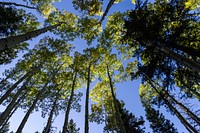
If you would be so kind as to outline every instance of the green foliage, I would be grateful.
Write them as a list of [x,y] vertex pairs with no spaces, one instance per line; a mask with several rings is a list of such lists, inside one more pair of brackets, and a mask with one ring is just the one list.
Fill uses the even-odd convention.
[[[200,52],[199,50],[200,48],[197,44],[199,39],[199,21],[198,17],[192,16],[189,17],[190,13],[190,9],[185,7],[185,1],[179,0],[178,1],[174,0],[169,1],[157,0],[153,4],[145,2],[137,1],[135,9],[129,12],[127,17],[124,17],[125,23],[124,27],[126,30],[125,40],[130,46],[135,48],[132,54],[133,56],[141,59],[142,61],[137,64],[138,71],[134,71],[132,74],[132,78],[142,77],[142,81],[146,81],[145,75],[153,79],[154,80],[159,79],[163,79],[162,84],[165,88],[172,89],[176,85],[180,86],[182,90],[188,93],[193,93],[191,88],[189,87],[198,85],[199,75],[196,71],[189,68],[185,66],[180,62],[175,61],[168,55],[163,54],[162,51],[159,51],[160,48],[168,48],[172,51],[176,53],[193,61],[199,62]],[[186,86],[186,79],[189,84]],[[196,94],[191,94],[194,96]]]
[[102,4],[103,4],[101,0],[100,1],[96,0],[81,0],[83,1],[77,0],[73,0],[73,2],[72,2],[75,9],[78,10],[82,11],[83,13],[89,15],[89,16],[98,15],[102,15]]
[[67,133],[79,133],[80,128],[76,128],[76,123],[73,122],[73,119],[70,119],[68,126],[68,130]]
[[167,119],[165,119],[164,115],[157,110],[157,111],[153,108],[149,106],[150,107],[146,107],[146,116],[150,123],[150,127],[152,128],[153,132],[160,133],[164,133],[162,132],[169,133],[178,133],[177,129],[175,128],[173,123],[169,122],[171,121]]
[[[136,117],[126,109],[124,107],[123,103],[120,103],[118,100],[117,104],[118,102],[119,111],[121,115],[122,120],[125,127],[126,132],[129,133],[142,133],[146,132],[144,130],[145,128],[143,126],[145,121],[144,121],[142,117],[138,118]],[[115,116],[112,115],[114,114],[108,114],[106,120],[106,124],[104,128],[104,131],[111,131],[122,132],[122,129],[114,124],[113,120],[115,120]],[[117,119],[116,121],[118,121]]]
[[[25,87],[18,96],[13,107],[11,112],[18,108],[25,110],[30,108],[34,100],[38,100],[33,110],[42,112],[42,118],[48,118],[55,102],[55,109],[53,113],[56,116],[70,107],[80,113],[81,109],[80,101],[83,93],[78,93],[79,89],[93,82],[95,84],[89,95],[92,102],[89,120],[101,124],[105,122],[104,132],[124,132],[123,125],[127,133],[144,133],[144,119],[141,117],[137,117],[124,108],[124,103],[116,100],[115,84],[121,82],[127,81],[130,75],[134,79],[143,78],[139,90],[141,101],[145,107],[146,111],[146,115],[154,132],[176,133],[173,123],[166,119],[163,114],[153,108],[154,105],[160,106],[163,105],[173,113],[174,113],[170,106],[176,105],[167,93],[178,93],[172,90],[177,86],[181,89],[180,97],[192,98],[196,98],[200,99],[200,92],[199,83],[200,75],[195,71],[174,60],[168,55],[163,54],[159,49],[166,48],[175,53],[199,64],[200,58],[199,35],[200,37],[199,17],[195,14],[199,5],[198,1],[193,2],[190,0],[157,0],[153,3],[137,1],[130,1],[135,5],[135,9],[123,13],[117,12],[107,15],[112,5],[124,1],[122,0],[111,0],[103,14],[103,5],[105,1],[101,0],[73,0],[73,7],[82,13],[78,15],[64,10],[60,11],[54,7],[53,3],[60,0],[22,0],[35,7],[37,11],[42,14],[45,19],[45,27],[51,25],[62,24],[53,29],[54,36],[50,37],[46,36],[37,43],[33,49],[29,49],[16,64],[15,68],[8,70],[4,72],[6,78],[1,80],[0,87],[1,97],[16,82],[28,73],[29,75],[15,87],[3,103],[7,107],[17,94],[21,88]],[[0,5],[0,17],[3,16],[5,21],[0,22],[0,36],[4,37],[8,36],[21,34],[38,29],[40,24],[36,16],[24,10],[11,7],[5,7]],[[27,50],[28,43],[21,43],[15,47],[1,51],[0,64],[10,63],[12,59],[16,57],[20,50]],[[84,48],[83,52],[73,51],[75,47],[70,43],[77,39],[82,39],[86,41],[89,47]],[[76,129],[76,125],[71,118],[67,128],[69,133],[78,133],[80,129]],[[149,81],[153,81],[158,83],[159,87],[155,89]],[[105,17],[106,22],[105,27],[103,21]],[[70,92],[74,89],[74,95]]]

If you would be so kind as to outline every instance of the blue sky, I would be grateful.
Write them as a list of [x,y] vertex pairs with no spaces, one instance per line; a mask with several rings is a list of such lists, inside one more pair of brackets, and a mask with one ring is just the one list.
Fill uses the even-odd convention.
[[[141,115],[144,117],[144,110],[141,104],[138,92],[138,88],[140,83],[140,80],[135,80],[133,81],[128,81],[123,83],[119,83],[115,84],[117,96],[117,98],[124,101],[125,103],[125,108],[128,108],[127,109],[138,117]],[[39,112],[34,112],[30,117],[23,131],[23,133],[32,133],[38,130],[39,131],[41,132],[43,128],[46,124],[46,119],[41,118]],[[84,110],[85,96],[84,94],[82,99],[81,104],[83,108],[81,113],[77,113],[73,111],[71,111],[70,117],[74,119],[77,125],[77,127],[80,127],[80,133],[83,133],[84,125]],[[23,118],[24,114],[24,111],[20,110],[18,110],[13,116],[11,119],[10,124],[10,130],[15,132],[17,128]],[[116,11],[125,11],[125,10],[133,8],[134,6],[131,2],[131,0],[124,0],[124,2],[115,5],[110,9],[110,13],[112,13]],[[71,12],[75,12],[77,14],[79,13],[73,9],[71,2],[73,0],[62,0],[62,2],[60,3],[55,3],[55,6],[59,8],[60,9],[64,9]],[[188,133],[185,129],[177,119],[173,116],[166,112],[164,108],[161,108],[167,119],[169,119],[173,121],[178,129],[179,132],[183,132]],[[60,112],[59,116],[55,119],[53,126],[57,127],[57,131],[61,130],[64,120],[64,112]],[[98,125],[95,123],[90,123],[90,128],[89,128],[91,133],[101,133],[103,130],[103,125]],[[75,40],[77,41],[73,42],[74,46],[76,46],[78,51],[82,51],[83,49],[87,47],[86,42],[82,40]],[[49,35],[49,33],[46,33],[30,41],[31,47],[38,42],[42,38],[46,35]],[[13,66],[14,63],[10,64],[12,65],[1,66],[0,73],[2,73],[6,67],[7,68]],[[151,131],[148,126],[148,122],[146,120],[145,125],[147,133],[148,132],[152,132]],[[22,0],[7,0],[5,1],[10,1],[18,3],[21,3]],[[39,19],[40,23],[41,22],[43,21],[42,17],[41,17],[37,15]],[[79,90],[82,92],[85,93],[85,88],[83,88]],[[4,107],[0,107],[0,108],[1,113],[4,109]],[[32,10],[28,10],[32,12],[34,11]],[[105,4],[104,6],[104,11],[105,9]]]

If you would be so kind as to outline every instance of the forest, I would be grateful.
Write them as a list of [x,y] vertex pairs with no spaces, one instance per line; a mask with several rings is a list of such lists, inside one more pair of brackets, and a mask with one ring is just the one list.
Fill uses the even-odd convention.
[[[200,0],[194,0],[83,0],[5,0],[0,2],[0,123],[0,133],[120,133],[200,133]],[[141,106],[136,113],[129,108],[134,108],[141,103]],[[129,90],[134,90],[134,93],[129,93]],[[128,102],[125,98],[132,98]],[[37,123],[41,126],[36,127]],[[135,100],[137,96],[139,101]]]

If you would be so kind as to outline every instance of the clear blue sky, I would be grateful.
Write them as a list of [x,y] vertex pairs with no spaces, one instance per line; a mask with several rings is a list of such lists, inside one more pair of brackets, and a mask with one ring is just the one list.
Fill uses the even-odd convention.
[[[138,88],[140,83],[140,80],[137,80],[133,81],[129,81],[122,83],[116,84],[115,86],[117,89],[117,98],[123,100],[125,103],[125,108],[128,108],[127,109],[138,117],[141,115],[144,117],[144,113],[145,113],[140,101],[138,92]],[[46,119],[41,118],[39,112],[34,112],[30,117],[23,131],[25,133],[32,133],[38,130],[39,131],[41,132],[43,128],[46,124]],[[84,94],[82,99],[81,104],[83,108],[81,113],[77,113],[73,111],[71,111],[70,117],[74,119],[77,125],[77,127],[80,127],[80,133],[83,133],[84,129],[84,110],[85,96]],[[16,131],[17,128],[20,123],[20,122],[24,116],[24,111],[20,110],[18,110],[13,116],[11,119],[10,127],[11,131]],[[125,11],[125,10],[133,8],[134,6],[131,2],[131,0],[124,0],[124,2],[118,4],[113,6],[110,11],[110,13],[114,12],[115,11]],[[73,9],[72,4],[71,5],[72,0],[63,0],[61,1],[63,2],[54,4],[60,9],[64,9],[71,12],[74,12],[79,13]],[[179,132],[187,132],[185,129],[176,118],[167,113],[164,108],[160,108],[164,111],[166,118],[172,120],[175,124],[175,125],[178,129]],[[57,127],[57,131],[61,130],[64,120],[64,112],[60,112],[59,116],[55,119],[53,126]],[[103,125],[98,125],[95,123],[90,123],[90,133],[102,133],[103,129]],[[76,46],[79,51],[87,47],[85,41],[81,40],[76,40],[73,44]],[[43,36],[48,35],[49,35],[49,33],[45,33],[37,38],[33,39],[33,41],[29,41],[32,46],[38,42]],[[2,73],[6,67],[7,68],[13,66],[14,62],[13,64],[5,66],[0,66],[0,73]],[[147,121],[145,122],[146,132],[151,132],[151,131],[148,126],[148,122]],[[10,1],[18,3],[22,3],[22,0],[4,0],[6,1]],[[83,88],[79,91],[85,93],[85,88]],[[0,107],[0,112],[2,112],[4,108],[5,107]],[[41,21],[42,23],[43,19],[37,15],[38,16],[40,21]],[[29,11],[33,12],[33,9]],[[105,11],[105,7],[104,5],[104,9]]]

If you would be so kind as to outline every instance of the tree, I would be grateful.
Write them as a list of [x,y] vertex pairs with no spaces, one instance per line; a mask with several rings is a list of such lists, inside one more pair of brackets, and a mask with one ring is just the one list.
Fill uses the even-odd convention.
[[[0,37],[4,37],[8,36],[13,35],[18,28],[20,23],[20,21],[24,20],[23,19],[23,16],[19,14],[19,13],[16,8],[10,7],[12,6],[6,7],[4,5],[0,4],[0,14],[1,18],[0,18],[1,20],[4,19],[4,21],[1,21],[0,24]],[[0,58],[0,64],[4,64],[4,63],[6,64],[10,62],[11,60],[12,59],[17,56],[16,55],[17,51],[13,49],[14,50],[5,49],[4,51],[0,50],[1,53]]]
[[8,133],[9,129],[9,123],[7,123],[3,125],[0,130],[0,133]]
[[81,60],[82,59],[80,54],[79,53],[75,53],[74,63],[71,65],[73,73],[72,71],[72,81],[71,88],[71,92],[69,100],[67,104],[67,108],[65,114],[65,119],[63,127],[63,129],[62,133],[64,133],[68,132],[67,125],[68,127],[69,112],[70,114],[71,107],[73,103],[74,96],[75,90],[76,89],[78,85],[77,86],[78,82],[77,84],[78,78],[77,80],[78,76],[78,71],[81,71],[79,70],[78,69],[79,63]]
[[58,23],[58,24],[51,26],[50,26],[43,28],[33,31],[29,32],[25,34],[16,36],[12,36],[7,38],[0,39],[0,41],[1,45],[0,50],[4,50],[4,49],[13,47],[16,44],[21,43],[30,39],[36,37],[41,34],[53,29],[56,28],[62,24],[63,23]]
[[86,71],[85,74],[86,74],[85,78],[87,83],[86,88],[86,93],[85,108],[85,133],[89,133],[89,96],[90,88],[90,84],[92,80],[92,68],[94,68],[95,64],[96,64],[98,60],[97,56],[98,57],[97,53],[94,52],[98,51],[94,48],[89,48],[91,49],[87,49],[83,52],[85,52],[85,61],[87,61],[88,62],[85,67],[86,67]]
[[[140,88],[140,94],[141,100],[144,105],[148,104],[147,108],[150,104],[151,107],[153,104],[160,106],[161,105],[167,105],[164,107],[166,107],[177,116],[177,117],[189,132],[198,132],[197,129],[194,128],[191,123],[189,123],[186,119],[177,109],[173,102],[167,98],[167,96],[160,89],[156,88],[152,82],[148,81],[149,82],[144,85],[141,85]],[[154,90],[151,90],[152,89]]]
[[145,106],[146,115],[146,116],[150,123],[150,127],[152,128],[153,132],[160,133],[166,132],[167,133],[178,133],[177,129],[175,128],[173,123],[169,122],[171,121],[167,119],[165,119],[164,115],[157,110],[156,110],[150,106],[146,105],[144,104],[146,103],[142,104]]
[[[144,133],[144,128],[143,126],[145,121],[144,121],[142,117],[138,118],[136,117],[126,109],[124,107],[125,104],[124,103],[117,100],[117,104],[118,104],[119,111],[121,115],[124,126],[127,133]],[[115,117],[114,115],[110,114],[109,113],[106,119],[106,124],[104,128],[104,131],[111,131],[116,130],[118,132],[122,132],[123,130],[124,129],[120,129],[122,128],[117,126],[113,123],[113,117]]]
[[37,9],[34,7],[32,7],[25,5],[12,2],[0,2],[0,5],[6,5],[13,6],[11,5],[23,7],[31,9]]
[[80,128],[76,128],[76,123],[73,122],[73,119],[70,119],[68,126],[68,132],[66,133],[79,133]]

